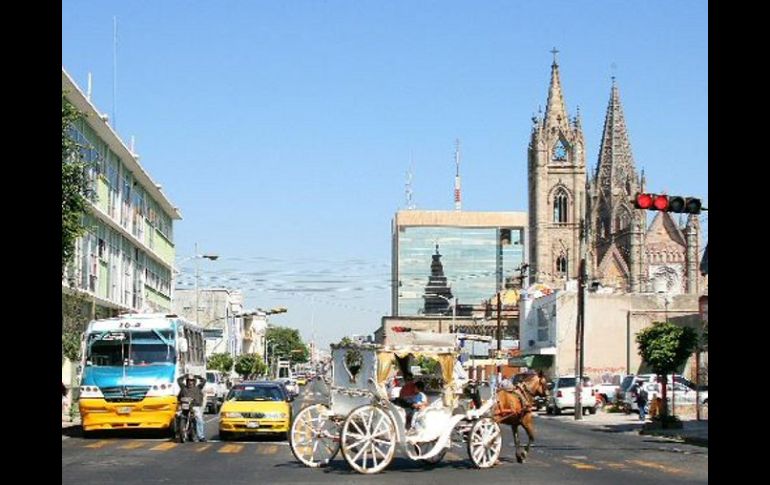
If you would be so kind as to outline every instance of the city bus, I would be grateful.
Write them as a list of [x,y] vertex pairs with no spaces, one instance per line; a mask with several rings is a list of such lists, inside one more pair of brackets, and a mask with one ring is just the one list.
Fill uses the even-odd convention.
[[179,390],[177,379],[184,374],[205,375],[205,340],[201,328],[175,315],[157,314],[131,314],[90,322],[83,336],[81,347],[81,365],[79,405],[84,435],[101,430],[130,429],[152,429],[173,431],[173,423]]

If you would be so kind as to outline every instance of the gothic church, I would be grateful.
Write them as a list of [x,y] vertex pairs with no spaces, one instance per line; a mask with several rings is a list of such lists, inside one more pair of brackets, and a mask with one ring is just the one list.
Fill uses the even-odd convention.
[[530,252],[530,280],[562,288],[566,281],[577,278],[581,249],[581,235],[585,236],[587,272],[590,281],[624,292],[665,292],[670,294],[697,293],[702,283],[698,268],[700,226],[697,215],[689,215],[685,226],[678,224],[670,213],[657,212],[648,228],[645,211],[636,209],[631,201],[636,193],[645,190],[645,177],[637,173],[629,140],[617,85],[613,79],[595,173],[588,179],[585,161],[585,145],[579,110],[576,117],[569,119],[562,89],[554,50],[554,59],[545,113],[532,118],[533,123],[528,152],[529,228]]

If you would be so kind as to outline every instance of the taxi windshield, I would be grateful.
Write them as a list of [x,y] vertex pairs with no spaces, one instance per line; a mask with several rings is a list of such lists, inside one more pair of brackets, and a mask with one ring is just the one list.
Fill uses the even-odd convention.
[[227,399],[229,401],[281,401],[285,400],[283,393],[277,386],[236,386],[229,392]]

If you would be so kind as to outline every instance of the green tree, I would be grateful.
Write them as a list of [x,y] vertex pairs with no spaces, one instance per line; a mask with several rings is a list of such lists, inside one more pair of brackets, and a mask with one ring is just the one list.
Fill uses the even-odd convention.
[[441,375],[441,370],[440,363],[434,358],[429,357],[425,356],[419,356],[416,360],[415,366],[416,365],[420,366],[423,375]]
[[82,147],[71,137],[76,123],[84,117],[65,97],[66,92],[62,91],[62,277],[64,276],[65,266],[73,259],[76,240],[85,233],[84,217],[88,209],[88,201],[94,194],[90,187],[87,172],[89,165],[82,156]]
[[291,364],[303,363],[309,361],[309,349],[303,342],[297,329],[275,326],[277,327],[268,327],[266,335],[266,339],[271,342],[270,346],[271,350],[270,358],[290,359]]
[[639,354],[655,373],[662,376],[661,386],[663,402],[662,411],[664,425],[667,417],[667,392],[666,387],[667,375],[675,372],[682,367],[697,347],[699,337],[694,329],[687,327],[682,327],[669,322],[657,322],[637,334],[636,339],[639,349]]
[[223,353],[215,353],[211,355],[208,359],[207,364],[207,368],[220,371],[224,373],[228,373],[232,370],[234,363],[234,359],[229,353],[225,352]]
[[234,364],[235,370],[242,378],[252,374],[263,375],[267,372],[267,368],[259,354],[252,353],[250,354],[243,354],[237,357]]
[[78,292],[70,294],[62,294],[62,358],[66,358],[74,362],[80,361],[80,346],[82,333],[85,329],[85,326],[91,317],[91,301],[87,296]]

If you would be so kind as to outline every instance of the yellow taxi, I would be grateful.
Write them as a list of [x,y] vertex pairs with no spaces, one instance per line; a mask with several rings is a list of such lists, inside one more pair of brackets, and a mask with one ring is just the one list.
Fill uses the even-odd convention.
[[282,385],[276,382],[246,382],[232,386],[220,410],[219,429],[220,439],[227,440],[237,434],[263,435],[268,434],[276,434],[288,437],[291,421],[292,408],[290,403],[293,399],[288,395]]
[[296,383],[300,386],[304,386],[307,384],[307,380],[306,376],[302,375],[296,375],[295,378]]

